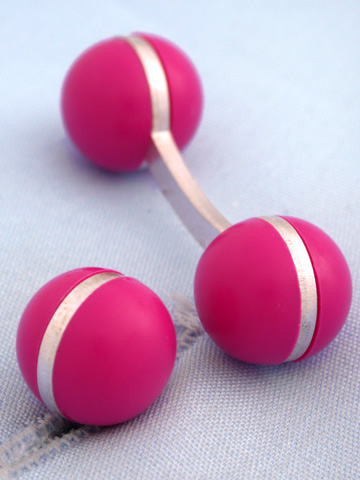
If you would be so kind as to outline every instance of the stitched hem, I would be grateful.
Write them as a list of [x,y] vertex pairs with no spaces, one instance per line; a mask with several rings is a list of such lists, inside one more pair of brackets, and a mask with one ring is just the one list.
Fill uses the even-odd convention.
[[79,441],[93,432],[96,431],[97,427],[81,426],[70,422],[60,417],[48,413],[43,416],[38,417],[34,423],[26,427],[15,435],[7,442],[0,445],[0,477],[5,478],[16,478],[22,473],[28,471],[30,467],[39,465],[47,456],[53,452],[58,451],[64,446],[71,445],[74,441]]

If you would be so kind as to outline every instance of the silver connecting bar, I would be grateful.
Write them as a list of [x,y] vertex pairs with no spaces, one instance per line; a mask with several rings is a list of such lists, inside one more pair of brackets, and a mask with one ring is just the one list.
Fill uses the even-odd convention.
[[[148,161],[150,170],[164,195],[177,213],[184,224],[202,247],[207,247],[216,236],[231,225],[206,197],[195,181],[184,163],[171,132],[170,119],[170,98],[166,75],[160,59],[151,45],[141,37],[131,36],[125,38],[135,51],[144,69],[149,86],[152,108],[152,150],[149,155]],[[294,262],[298,278],[301,298],[301,307],[300,330],[297,341],[287,361],[292,361],[301,357],[309,347],[315,330],[317,315],[317,292],[315,276],[307,249],[297,231],[285,220],[279,217],[260,217],[271,224],[278,232],[287,246]]]
[[148,163],[150,171],[163,194],[170,203],[186,227],[202,247],[206,248],[218,234],[232,225],[215,207],[204,194],[190,173],[185,164],[171,132],[170,119],[170,99],[167,78],[160,59],[151,45],[141,37],[130,36],[125,38],[135,51],[143,66],[150,90],[152,109],[152,129],[151,136],[153,144],[152,150],[149,154]]

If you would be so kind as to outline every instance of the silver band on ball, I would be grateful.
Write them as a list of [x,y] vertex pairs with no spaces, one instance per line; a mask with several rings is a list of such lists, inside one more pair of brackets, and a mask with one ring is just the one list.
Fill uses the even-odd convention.
[[75,312],[86,299],[97,289],[114,278],[122,276],[121,274],[114,272],[102,272],[87,278],[75,287],[64,299],[56,310],[49,323],[44,334],[40,347],[37,364],[37,382],[41,398],[46,406],[53,412],[61,415],[54,397],[53,386],[53,370],[57,351],[63,335]]
[[318,309],[317,289],[314,271],[307,249],[302,239],[294,227],[287,221],[281,217],[275,216],[265,216],[259,218],[266,221],[274,227],[281,236],[289,250],[293,260],[297,274],[299,284],[301,303],[301,308],[300,329],[298,338],[293,350],[286,361],[293,361],[299,359],[306,351],[309,347],[315,331]]

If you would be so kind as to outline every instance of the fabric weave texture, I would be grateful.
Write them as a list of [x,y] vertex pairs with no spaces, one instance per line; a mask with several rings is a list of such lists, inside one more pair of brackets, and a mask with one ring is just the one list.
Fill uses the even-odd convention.
[[[56,2],[16,0],[9,2],[0,2],[0,298],[0,478],[65,479],[300,479],[352,480],[360,477],[360,371],[359,367],[360,265],[360,136],[360,7],[356,0],[309,2],[231,0],[212,2],[183,0],[147,2],[80,0]],[[88,164],[66,140],[58,105],[63,78],[72,61],[85,49],[100,40],[134,31],[150,32],[169,38],[186,52],[197,67],[204,86],[205,108],[200,129],[184,155],[188,167],[211,200],[232,223],[254,216],[278,214],[302,217],[326,231],[342,249],[352,271],[354,294],[351,312],[339,337],[323,352],[302,362],[271,367],[242,364],[223,353],[202,330],[193,307],[192,287],[195,269],[202,251],[174,214],[145,167],[132,174],[110,174]],[[174,372],[162,395],[142,415],[122,425],[106,428],[76,427],[52,416],[27,388],[16,365],[15,341],[18,322],[28,300],[45,282],[64,271],[83,266],[98,266],[116,269],[145,283],[165,301],[176,326],[179,347]]]

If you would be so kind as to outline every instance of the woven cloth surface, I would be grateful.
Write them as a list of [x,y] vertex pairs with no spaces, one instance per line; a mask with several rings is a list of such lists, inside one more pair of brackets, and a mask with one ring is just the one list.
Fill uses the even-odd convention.
[[[360,379],[359,356],[360,334],[360,164],[360,9],[358,1],[225,0],[220,2],[182,0],[164,1],[64,0],[60,2],[0,0],[0,360],[0,478],[59,479],[352,479],[360,478]],[[152,32],[170,39],[187,52],[197,67],[203,82],[205,101],[204,115],[198,134],[183,154],[191,171],[210,199],[232,222],[259,215],[292,215],[314,222],[332,236],[344,252],[352,272],[354,291],[352,310],[340,335],[325,351],[303,362],[270,367],[243,364],[225,355],[202,330],[193,307],[193,276],[202,251],[173,213],[146,168],[131,174],[109,174],[92,166],[77,154],[66,139],[59,112],[59,98],[63,78],[72,61],[87,47],[105,38],[134,31]],[[53,417],[26,387],[16,364],[15,341],[18,322],[25,305],[40,286],[58,274],[79,266],[110,267],[139,279],[157,292],[170,310],[177,329],[179,350],[174,372],[164,392],[148,410],[132,421],[110,428],[74,427],[67,422]]]

